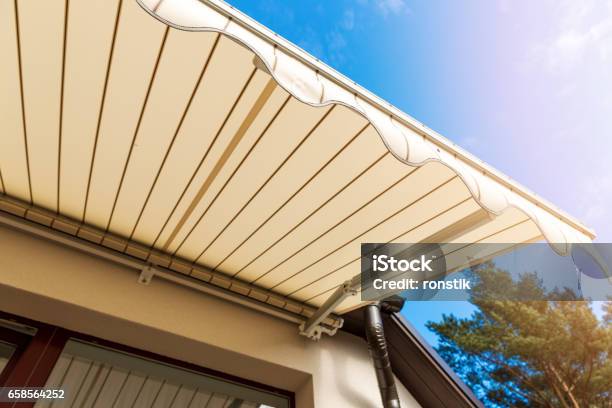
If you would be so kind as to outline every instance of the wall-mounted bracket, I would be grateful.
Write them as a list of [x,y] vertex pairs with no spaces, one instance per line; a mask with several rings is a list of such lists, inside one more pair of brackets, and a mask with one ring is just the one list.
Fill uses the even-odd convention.
[[339,327],[330,328],[323,324],[323,323],[333,312],[336,307],[344,301],[347,297],[356,295],[358,292],[357,285],[354,279],[345,282],[334,291],[333,293],[317,311],[305,322],[299,326],[300,334],[314,340],[319,340],[322,334],[334,335]]
[[148,265],[148,266],[142,269],[140,274],[139,276],[138,283],[145,285],[149,285],[155,275],[155,269],[150,265]]

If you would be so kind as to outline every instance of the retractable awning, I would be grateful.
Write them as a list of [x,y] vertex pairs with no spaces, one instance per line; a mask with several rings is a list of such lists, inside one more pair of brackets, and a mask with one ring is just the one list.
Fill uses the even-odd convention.
[[[341,284],[359,273],[360,242],[483,242],[520,243],[546,239],[564,254],[568,243],[590,241],[594,232],[418,122],[363,89],[262,26],[219,0],[51,0],[40,2],[17,0],[0,2],[0,186],[2,210],[109,249],[197,278],[247,297],[307,316]],[[359,306],[360,297],[350,297],[334,309],[338,314]]]

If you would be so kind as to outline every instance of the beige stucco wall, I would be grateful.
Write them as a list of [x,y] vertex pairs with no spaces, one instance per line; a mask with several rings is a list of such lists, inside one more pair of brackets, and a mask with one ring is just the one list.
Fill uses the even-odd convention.
[[[299,335],[295,325],[213,297],[158,279],[147,286],[137,283],[138,272],[24,233],[0,226],[0,310],[57,325],[113,341],[204,366],[295,392],[298,407],[380,407],[380,401],[376,381],[365,342],[343,332],[315,343]],[[406,390],[398,384],[405,408],[419,406]]]

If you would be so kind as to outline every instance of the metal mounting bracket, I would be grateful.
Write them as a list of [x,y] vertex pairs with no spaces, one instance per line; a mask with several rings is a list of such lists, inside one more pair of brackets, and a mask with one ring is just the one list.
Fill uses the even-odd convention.
[[299,326],[299,333],[313,340],[319,340],[322,334],[334,335],[341,326],[331,328],[323,324],[323,323],[331,313],[332,314],[334,309],[348,297],[356,295],[358,291],[356,282],[354,278],[345,282],[334,291],[333,293],[317,311],[305,322]]
[[155,269],[150,265],[148,265],[148,266],[142,269],[140,274],[139,276],[138,283],[145,285],[149,285],[155,275]]

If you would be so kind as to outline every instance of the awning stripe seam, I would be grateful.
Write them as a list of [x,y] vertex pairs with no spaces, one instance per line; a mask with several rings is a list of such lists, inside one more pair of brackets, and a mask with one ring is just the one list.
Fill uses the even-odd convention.
[[[390,243],[407,234],[425,225],[435,219],[443,215],[465,203],[469,201],[472,197],[469,197],[449,207],[443,211],[425,220],[417,225],[412,227],[387,241],[386,244]],[[329,276],[334,273],[343,268],[360,259],[362,257],[360,256],[355,258],[339,267],[318,278],[318,279],[307,284],[298,289],[294,290],[286,296],[291,296],[303,289],[315,283],[319,280]],[[313,296],[305,301],[307,302],[316,297],[324,293],[329,290],[326,290]],[[427,242],[427,237],[426,239],[421,242]],[[347,242],[345,246],[349,244],[351,242]]]
[[[279,166],[272,172],[264,182],[232,217],[224,227],[200,253],[196,258],[195,262],[198,262],[203,255],[214,243],[219,237],[248,206],[278,173],[306,141],[308,138],[320,125],[329,115],[334,109],[334,105],[324,113],[324,114],[313,127],[301,140],[287,156],[283,160]],[[216,270],[217,265],[212,270]]]
[[242,99],[243,96],[248,88],[249,82],[246,82],[243,86],[238,96],[234,101],[230,109],[226,115],[223,121],[217,130],[213,138],[199,162],[196,168],[192,173],[191,177],[185,185],[179,197],[176,201],[172,209],[161,228],[158,232],[152,245],[154,248],[156,245],[171,219],[174,215],[180,203],[187,192],[193,181],[206,161],[209,154],[229,120],[233,114],[236,107]]
[[270,120],[267,125],[255,141],[249,148],[245,155],[241,159],[228,178],[224,182],[220,189],[215,194],[211,201],[200,215],[197,220],[181,242],[179,246],[173,251],[173,255],[176,254],[187,239],[196,228],[225,189],[232,180],[235,175],[240,169],[244,163],[249,157],[252,152],[267,133],[268,130],[280,115],[288,103],[291,99],[291,95],[288,95],[273,117]]
[[330,164],[345,151],[345,149],[357,139],[370,125],[367,124],[359,131],[346,143],[322,166],[287,199],[271,214],[237,246],[227,255],[212,269],[215,270],[229,258],[266,224],[280,211],[290,202],[307,186]]
[[[132,239],[135,232],[139,224],[143,214],[149,202],[151,196],[156,186],[160,176],[166,164],[168,158],[174,146],[174,144],[182,128],[185,119],[190,109],[196,94],[204,78],[211,60],[212,60],[221,35],[217,35],[217,36],[202,68],[199,76],[195,84],[177,125],[174,133],[160,165],[157,170],[156,175],[138,215],[129,235],[129,239]],[[239,100],[243,93],[250,83],[256,71],[255,69],[254,69],[243,87],[241,92],[235,102]]]
[[[441,184],[435,187],[424,194],[411,201],[401,208],[389,215],[355,237],[351,238],[332,251],[321,257],[307,266],[301,269],[290,276],[277,283],[271,287],[272,290],[294,277],[299,275],[305,271],[348,245],[374,229],[384,224],[393,218],[434,193],[443,188],[454,180],[456,177],[455,175]],[[415,228],[446,212],[443,212],[434,216],[413,228]]]
[[422,168],[416,168],[411,171],[400,178],[382,191],[378,193],[348,215],[323,232],[296,251],[287,257],[253,281],[251,282],[255,283],[262,278],[277,268],[312,244],[343,223],[347,220],[379,198],[384,194],[411,176],[418,172]]
[[145,95],[131,140],[130,145],[126,159],[124,163],[119,183],[117,187],[110,214],[106,223],[105,231],[108,232],[112,222],[115,213],[117,202],[122,191],[127,171],[134,149],[135,144],[141,128],[142,123],[148,104],[149,100],[155,81],[158,70],[166,43],[169,32],[169,26],[164,31],[152,72],[149,81]]
[[14,14],[16,29],[16,40],[17,56],[20,94],[21,119],[22,125],[24,144],[24,150],[26,162],[27,177],[28,181],[29,202],[31,205],[34,201],[31,178],[31,169],[29,153],[29,146],[27,132],[27,124],[25,108],[24,81],[23,82],[22,55],[20,33],[19,15],[18,6],[18,1],[14,0]]
[[246,264],[233,274],[233,277],[237,275],[266,253],[296,229],[313,216],[330,202],[354,183],[362,176],[374,167],[390,154],[388,150],[371,163],[341,188],[328,198],[314,210],[286,232],[280,237],[252,259]]
[[[251,108],[241,125],[225,148],[222,154],[209,174],[184,214],[173,230],[163,247],[164,251],[173,242],[182,227],[186,222],[202,199],[217,175],[221,170],[252,124],[261,110],[269,99],[277,86],[276,80],[270,79],[262,92]],[[192,229],[177,247],[173,254],[177,253],[193,231]],[[194,229],[199,223],[199,221],[194,224]]]
[[102,120],[106,103],[106,98],[113,59],[115,48],[119,24],[120,24],[123,0],[119,0],[118,2],[110,48],[102,92],[98,114],[94,140],[89,168],[88,178],[81,220],[81,222],[85,222],[87,216],[87,212],[94,164],[96,156]]
[[69,11],[69,0],[64,0],[64,21],[63,28],[62,51],[61,76],[60,83],[60,97],[58,117],[58,141],[57,164],[57,174],[56,197],[56,210],[59,214],[60,210],[61,176],[62,141],[63,137],[64,107],[65,82],[67,38]]

